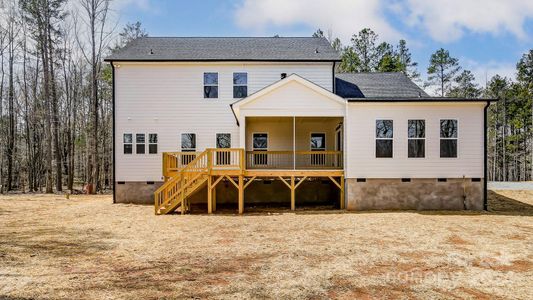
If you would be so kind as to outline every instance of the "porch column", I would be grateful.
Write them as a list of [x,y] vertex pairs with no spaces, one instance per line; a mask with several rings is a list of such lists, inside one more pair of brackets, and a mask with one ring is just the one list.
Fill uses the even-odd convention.
[[293,116],[293,170],[297,169],[296,168],[296,160],[295,162],[296,157],[295,150],[296,150],[295,141],[296,126],[295,123],[295,116]]
[[245,130],[246,124],[246,120],[244,116],[243,116],[239,118],[239,148],[241,148],[245,149],[246,147],[246,128]]

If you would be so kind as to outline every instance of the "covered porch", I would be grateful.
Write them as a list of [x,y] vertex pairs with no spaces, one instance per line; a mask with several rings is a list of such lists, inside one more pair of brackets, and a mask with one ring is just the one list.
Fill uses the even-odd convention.
[[245,125],[245,167],[249,170],[343,170],[343,154],[342,150],[343,140],[343,117],[292,117],[245,117]]

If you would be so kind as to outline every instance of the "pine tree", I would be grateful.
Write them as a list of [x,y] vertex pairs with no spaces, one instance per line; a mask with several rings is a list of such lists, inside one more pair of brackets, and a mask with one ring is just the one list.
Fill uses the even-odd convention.
[[449,51],[442,48],[431,55],[430,60],[430,64],[427,70],[428,80],[425,85],[428,86],[437,86],[437,92],[439,92],[442,97],[448,92],[451,87],[451,83],[461,68],[460,67],[457,59],[450,56]]
[[479,86],[475,81],[475,77],[470,70],[463,70],[454,80],[455,84],[446,95],[450,97],[471,98],[478,98],[481,94],[481,90]]

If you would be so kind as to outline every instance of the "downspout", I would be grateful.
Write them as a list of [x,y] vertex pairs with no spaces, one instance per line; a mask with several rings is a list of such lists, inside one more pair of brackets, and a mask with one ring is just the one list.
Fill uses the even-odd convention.
[[112,74],[112,116],[113,114],[112,123],[112,156],[113,154],[112,161],[113,167],[112,171],[113,187],[113,203],[116,203],[116,160],[115,156],[116,156],[115,150],[116,146],[115,144],[116,140],[115,123],[116,112],[115,111],[115,99],[116,95],[115,80],[115,68],[112,60],[111,62]]
[[336,91],[335,76],[335,67],[336,63],[334,60],[332,68],[332,91],[335,95]]
[[487,139],[488,139],[487,135],[488,131],[488,117],[487,115],[488,109],[490,105],[490,101],[487,101],[484,110],[484,146],[483,144],[484,150],[484,173],[483,185],[484,183],[483,190],[483,209],[488,212],[488,189],[487,185],[488,181],[487,174],[488,176],[488,169],[487,171],[488,165],[488,146],[487,148],[488,143]]

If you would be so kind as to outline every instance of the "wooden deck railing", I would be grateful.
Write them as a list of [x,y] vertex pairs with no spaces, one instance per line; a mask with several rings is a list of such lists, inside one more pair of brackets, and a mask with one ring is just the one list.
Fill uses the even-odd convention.
[[[195,155],[195,158],[191,160],[188,164],[178,171],[155,192],[155,206],[156,214],[159,213],[159,208],[169,205],[172,202],[181,202],[183,207],[184,205],[184,193],[189,186],[197,181],[200,177],[208,172],[209,168],[209,151],[205,151]],[[184,212],[186,208],[182,207],[182,212]],[[165,174],[165,169],[162,170]]]
[[[245,153],[244,149],[233,148],[215,149],[209,148],[202,152],[170,152],[163,153],[163,173],[165,177],[165,183],[155,191],[155,214],[164,214],[174,211],[180,206],[182,214],[190,209],[190,196],[205,184],[209,187],[208,196],[211,200],[211,179],[213,174],[225,176],[237,186],[235,182],[227,174],[239,176],[239,210],[242,214],[243,206],[243,189],[243,177],[245,169],[312,170],[338,170],[343,168],[342,151],[249,151]],[[292,175],[292,202],[294,200],[294,177]],[[336,184],[342,189],[342,185]],[[216,182],[220,181],[220,177]]]
[[246,151],[246,169],[285,169],[289,170],[294,169],[343,169],[343,158],[342,151],[259,151]]
[[[230,170],[259,169],[282,169],[289,170],[294,169],[301,170],[333,169],[335,170],[343,168],[343,151],[337,151],[247,151],[246,154],[242,148],[210,148],[203,152],[163,152],[163,175],[167,180],[173,177],[194,161],[196,166],[201,161],[202,166],[210,170]],[[196,160],[204,153],[200,160]]]
[[172,177],[196,158],[196,157],[203,152],[163,152],[163,175],[166,179]]

